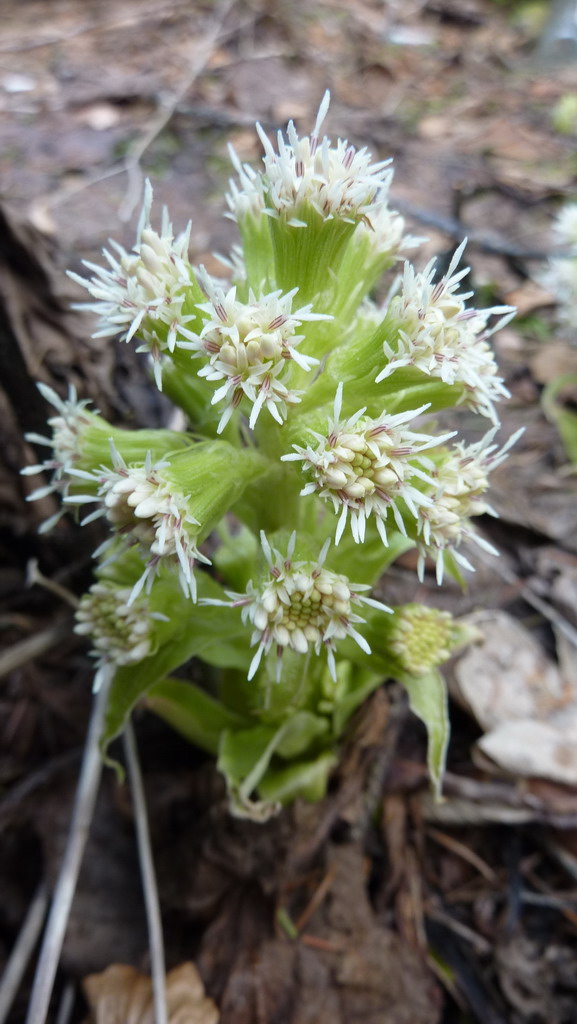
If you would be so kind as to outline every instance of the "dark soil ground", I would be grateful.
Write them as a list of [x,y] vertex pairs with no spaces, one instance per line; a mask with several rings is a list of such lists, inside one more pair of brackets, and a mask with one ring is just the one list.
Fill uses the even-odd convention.
[[[396,161],[392,204],[403,211],[413,232],[430,236],[418,260],[447,256],[466,233],[479,303],[515,302],[521,315],[496,341],[513,399],[503,407],[504,437],[523,424],[527,432],[495,480],[494,503],[502,519],[484,524],[502,558],[481,560],[466,595],[428,579],[416,594],[412,566],[397,563],[387,578],[387,601],[430,600],[461,614],[482,609],[488,643],[450,668],[453,734],[443,804],[433,803],[426,779],[424,735],[395,685],[384,686],[354,722],[328,797],[319,805],[298,805],[264,826],[232,820],[213,764],[144,711],[136,718],[161,895],[168,966],[194,960],[224,1024],[571,1024],[577,1017],[577,664],[572,631],[577,625],[577,487],[554,426],[542,413],[540,394],[551,379],[577,370],[577,350],[555,329],[551,300],[532,280],[550,246],[550,216],[577,189],[576,120],[561,116],[577,87],[577,63],[547,62],[539,45],[548,4],[509,4],[480,0],[300,0],[284,3],[267,0],[3,0],[0,45],[1,307],[0,632],[0,966],[6,960],[38,885],[55,879],[66,833],[91,702],[91,672],[84,644],[71,633],[71,612],[52,592],[26,583],[31,558],[46,576],[79,594],[90,584],[95,534],[67,522],[45,537],[35,531],[52,506],[24,500],[35,484],[17,473],[33,456],[20,437],[25,430],[43,431],[46,410],[31,381],[44,379],[62,393],[70,381],[109,418],[128,425],[160,424],[167,413],[130,348],[92,340],[92,323],[68,307],[79,296],[63,270],[96,255],[111,234],[130,248],[144,174],[180,229],[192,217],[191,255],[216,270],[213,254],[234,242],[234,225],[222,217],[229,138],[245,160],[260,156],[253,120],[272,130],[292,117],[308,129],[325,87],[333,92],[329,129]],[[148,944],[128,791],[106,774],[54,993],[52,1021],[84,1020],[83,977],[122,962],[146,972]],[[486,746],[478,740],[519,717],[537,730],[533,744],[512,730]],[[33,971],[31,964],[8,1021],[24,1021]],[[98,1016],[104,1022],[142,1020],[127,1016]],[[177,1018],[207,1024],[210,1016]]]

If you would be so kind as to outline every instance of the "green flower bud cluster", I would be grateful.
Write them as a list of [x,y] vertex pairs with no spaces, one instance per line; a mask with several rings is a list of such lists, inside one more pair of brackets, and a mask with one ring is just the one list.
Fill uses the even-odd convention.
[[398,659],[404,671],[416,676],[424,675],[432,668],[442,663],[448,659],[455,644],[455,633],[452,615],[447,612],[417,604],[409,604],[402,607],[395,616],[390,635],[390,648]]

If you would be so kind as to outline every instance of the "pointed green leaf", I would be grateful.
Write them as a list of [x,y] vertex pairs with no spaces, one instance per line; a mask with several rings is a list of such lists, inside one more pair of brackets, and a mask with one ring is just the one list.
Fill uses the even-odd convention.
[[331,752],[324,752],[313,760],[294,763],[285,768],[268,770],[259,785],[259,793],[264,800],[272,802],[288,803],[297,798],[301,798],[311,802],[317,802],[324,797],[330,772],[338,760],[335,754]]
[[171,678],[154,685],[148,692],[145,699],[146,706],[160,716],[188,740],[212,754],[217,754],[221,735],[227,729],[246,729],[250,724],[249,720],[231,711],[196,685],[187,681]]
[[[165,610],[177,621],[180,631],[152,655],[136,665],[125,666],[117,670],[110,691],[104,732],[100,743],[104,752],[112,740],[122,732],[126,719],[141,696],[150,688],[193,657],[198,657],[210,664],[219,667],[234,667],[246,671],[250,662],[249,632],[242,622],[238,610],[227,607],[204,606],[187,601],[175,607],[168,605]],[[226,598],[223,589],[204,573],[197,573],[199,597]]]
[[427,729],[428,739],[428,749],[427,758],[429,771],[435,796],[438,801],[441,797],[441,790],[450,731],[448,712],[447,689],[445,680],[439,670],[435,669],[425,675],[418,677],[406,675],[398,677],[407,690],[411,709],[421,720]]

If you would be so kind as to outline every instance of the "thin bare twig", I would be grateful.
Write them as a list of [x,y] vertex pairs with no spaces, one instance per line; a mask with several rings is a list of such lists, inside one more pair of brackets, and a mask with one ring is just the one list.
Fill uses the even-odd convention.
[[103,730],[111,674],[103,674],[102,686],[96,695],[86,741],[70,830],[58,879],[55,888],[50,912],[36,971],[26,1024],[45,1024],[51,995],[82,860],[92,821],[102,769],[99,741]]
[[26,916],[0,982],[0,1024],[4,1023],[7,1018],[25,972],[41,932],[45,918],[49,900],[48,889],[44,881],[38,887],[30,905]]
[[70,981],[66,986],[63,992],[58,1011],[55,1024],[69,1024],[73,1011],[76,992],[74,984]]
[[39,569],[37,559],[30,559],[27,564],[26,573],[26,584],[30,587],[36,584],[53,593],[75,610],[78,609],[80,602],[74,593],[59,583],[44,575]]
[[124,744],[128,775],[132,796],[141,872],[147,918],[155,1015],[155,1024],[168,1024],[168,1016],[166,998],[166,972],[162,926],[157,885],[151,846],[145,796],[136,742],[131,721],[126,724],[124,735]]
[[136,25],[140,26],[150,20],[158,21],[162,19],[165,14],[171,14],[181,9],[187,11],[189,0],[176,4],[172,0],[169,4],[160,7],[155,3],[148,12],[140,10],[135,14],[115,19],[86,22],[66,32],[49,36],[32,38],[8,43],[0,49],[0,56],[8,54],[28,52],[32,50],[63,44],[79,36],[87,34],[101,34]]
[[140,169],[140,162],[145,152],[173,117],[180,103],[208,62],[213,51],[215,43],[220,42],[232,34],[232,30],[223,31],[223,22],[237,0],[226,0],[215,17],[212,28],[195,44],[194,53],[199,55],[193,61],[188,74],[177,91],[169,97],[142,137],[134,146],[122,162],[104,171],[92,175],[75,185],[64,187],[43,200],[47,209],[52,210],[86,190],[105,181],[122,174],[128,174],[128,181],[124,199],[121,205],[120,217],[124,220],[129,219],[139,199],[142,188],[142,175]]
[[488,566],[507,583],[516,587],[520,596],[532,607],[557,628],[577,650],[577,629],[558,611],[547,602],[535,593],[531,587],[530,583],[526,583],[504,564],[502,560],[485,553],[482,549],[478,548],[475,553],[477,557]]
[[460,241],[467,238],[469,245],[489,254],[502,256],[518,260],[545,260],[553,256],[563,256],[563,253],[555,253],[549,250],[526,250],[518,247],[499,237],[491,237],[482,231],[470,226],[465,225],[457,219],[443,215],[435,211],[423,209],[400,197],[392,197],[394,207],[403,214],[411,217],[424,225],[436,228],[450,237]]
[[40,632],[14,644],[0,655],[0,679],[58,645],[61,641],[70,636],[70,622],[67,620],[51,626]]
[[221,34],[224,21],[237,0],[223,0],[217,10],[210,29],[198,40],[193,49],[188,73],[177,90],[166,100],[142,137],[131,149],[123,163],[128,176],[126,192],[119,211],[120,220],[126,221],[130,219],[142,192],[143,177],[140,162],[145,152],[171,120],[178,105],[199,75],[206,67],[213,52],[214,46]]

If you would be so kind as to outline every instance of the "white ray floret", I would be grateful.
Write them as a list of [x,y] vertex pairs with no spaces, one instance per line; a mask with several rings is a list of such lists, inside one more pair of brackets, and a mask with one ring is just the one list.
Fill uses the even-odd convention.
[[[489,337],[508,323],[516,312],[511,306],[499,306],[478,310],[465,306],[472,293],[458,293],[459,283],[470,268],[457,269],[466,244],[466,239],[456,250],[446,275],[434,284],[435,260],[431,261],[422,273],[417,273],[410,263],[406,262],[399,292],[390,303],[388,317],[398,333],[394,345],[385,340],[383,348],[388,363],[375,379],[380,382],[399,368],[413,366],[430,376],[438,377],[448,385],[463,385],[462,403],[496,422],[494,403],[509,394],[498,371],[494,355],[488,341]],[[487,326],[489,319],[496,314],[500,318],[491,328]]]
[[463,442],[457,443],[449,454],[431,473],[435,480],[435,490],[430,496],[432,501],[422,512],[418,525],[418,577],[423,581],[426,557],[430,557],[436,562],[436,573],[438,584],[443,582],[445,558],[448,551],[462,567],[473,572],[474,568],[460,549],[462,543],[470,541],[492,554],[498,555],[498,551],[492,545],[476,532],[470,521],[471,517],[485,514],[498,515],[486,499],[485,494],[490,485],[489,473],[502,463],[523,432],[523,428],[515,432],[501,448],[493,442],[498,428],[492,428],[479,442],[469,445]]
[[410,430],[408,423],[426,411],[429,405],[390,416],[385,410],[377,420],[366,416],[364,407],[347,420],[341,420],[343,384],[336,391],[333,418],[329,419],[327,436],[312,432],[318,444],[305,446],[293,445],[295,452],[282,456],[283,461],[303,461],[303,470],[313,477],[301,491],[301,495],[315,494],[331,502],[338,517],[335,541],[338,545],[349,520],[353,539],[358,543],[364,541],[367,521],[373,517],[383,543],[388,546],[386,522],[390,511],[398,529],[406,535],[403,514],[406,508],[413,517],[418,519],[423,508],[430,504],[430,498],[414,482],[433,483],[421,453],[441,444],[451,437],[452,433],[436,436]]
[[206,601],[212,604],[225,604],[241,608],[242,621],[254,627],[250,645],[259,645],[249,668],[248,679],[252,679],[257,671],[263,656],[275,647],[277,656],[277,681],[281,674],[283,651],[288,648],[300,654],[307,654],[311,648],[317,656],[324,648],[332,678],[336,680],[335,653],[336,642],[350,636],[367,654],[371,653],[368,643],[355,627],[365,621],[354,609],[366,604],[387,613],[393,610],[380,602],[365,596],[362,592],[370,589],[369,585],[351,583],[347,577],[327,569],[324,565],[331,541],[326,541],[316,562],[293,561],[296,534],[291,535],[286,556],[270,545],[265,534],[261,531],[261,543],[268,569],[267,573],[256,585],[250,581],[244,594],[227,592],[230,602]]
[[307,372],[319,363],[318,359],[301,353],[298,347],[305,337],[294,332],[305,322],[332,319],[329,315],[312,313],[310,304],[293,311],[292,306],[297,288],[285,294],[277,291],[258,297],[251,291],[247,302],[238,301],[235,287],[226,291],[201,268],[199,272],[199,280],[210,301],[197,306],[204,315],[204,327],[194,340],[180,343],[180,347],[192,351],[208,359],[198,375],[220,385],[213,394],[212,404],[225,403],[218,427],[219,434],[245,396],[251,404],[250,427],[254,426],[263,407],[281,424],[287,416],[287,405],[300,402],[299,393],[290,387],[289,375],[292,362]]
[[153,464],[149,454],[142,465],[128,466],[110,440],[113,468],[103,467],[94,473],[74,471],[73,476],[98,483],[97,494],[73,494],[64,499],[67,504],[83,505],[98,501],[99,507],[84,519],[84,524],[103,515],[123,542],[119,547],[114,538],[103,545],[94,554],[98,556],[110,550],[112,559],[128,546],[138,545],[146,563],[144,572],[133,588],[129,602],[135,601],[143,587],[148,593],[162,565],[177,567],[181,586],[185,595],[196,601],[196,583],[193,569],[196,562],[211,563],[197,548],[198,522],[188,511],[188,496],[177,492],[174,484],[162,474],[170,464],[162,460]]
[[196,319],[196,315],[184,312],[188,289],[194,279],[188,253],[191,224],[175,238],[167,210],[163,210],[160,233],[154,230],[150,222],[152,188],[147,181],[143,209],[137,233],[137,241],[130,254],[114,240],[110,242],[113,252],[103,250],[108,266],[102,267],[87,261],[83,263],[94,275],[89,280],[71,272],[69,276],[88,290],[95,301],[81,304],[77,307],[97,313],[100,324],[93,337],[112,337],[117,335],[127,343],[137,336],[144,344],[137,350],[151,353],[156,384],[161,389],[161,353],[173,352],[178,339],[191,337],[187,325]]
[[[50,456],[42,463],[21,469],[21,474],[25,476],[47,473],[50,478],[49,484],[38,488],[28,496],[27,500],[39,500],[50,494],[67,495],[70,484],[70,471],[81,457],[80,445],[83,432],[90,423],[90,419],[85,411],[91,400],[78,400],[74,385],[69,385],[68,399],[62,399],[50,386],[38,382],[37,386],[44,399],[56,409],[57,415],[52,417],[47,421],[52,430],[51,439],[35,433],[26,433],[26,441],[52,449]],[[48,532],[62,517],[67,510],[63,509],[40,525],[39,533]]]

